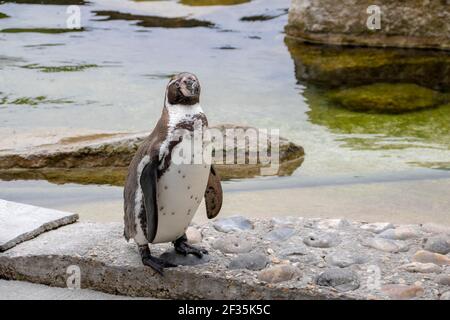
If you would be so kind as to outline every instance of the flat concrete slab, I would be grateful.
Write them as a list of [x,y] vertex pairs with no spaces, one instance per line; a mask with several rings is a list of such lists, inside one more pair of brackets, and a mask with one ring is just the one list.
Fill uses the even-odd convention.
[[5,251],[24,241],[30,240],[42,233],[74,222],[78,219],[78,215],[70,213],[28,205],[2,200],[0,200],[0,252]]
[[[75,289],[59,288],[25,282],[19,281],[12,281],[0,280],[0,299],[3,300],[122,300],[137,299],[132,297],[113,295],[87,289]],[[136,298],[139,299],[150,299],[148,298]]]
[[[445,284],[450,273],[450,256],[424,251],[424,239],[439,235],[448,239],[450,228],[437,228],[434,224],[424,225],[391,226],[387,233],[378,234],[367,230],[363,222],[353,222],[342,219],[312,219],[291,217],[272,219],[253,219],[249,221],[255,228],[226,233],[215,230],[212,222],[196,227],[202,236],[202,241],[196,245],[209,250],[209,261],[199,265],[187,265],[166,269],[163,277],[155,273],[151,268],[143,266],[135,244],[126,242],[123,237],[123,225],[119,223],[74,223],[43,234],[0,254],[0,278],[26,281],[64,288],[74,269],[79,271],[81,288],[124,296],[181,299],[393,299],[397,298],[414,299],[438,299],[449,289]],[[172,244],[151,245],[152,254],[158,257],[173,250]]]

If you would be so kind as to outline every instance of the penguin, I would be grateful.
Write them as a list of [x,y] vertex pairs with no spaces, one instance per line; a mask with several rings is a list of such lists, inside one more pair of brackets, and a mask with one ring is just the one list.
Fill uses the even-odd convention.
[[[200,82],[194,74],[185,72],[171,78],[166,88],[164,105],[161,116],[151,134],[143,141],[130,163],[124,189],[124,236],[127,241],[133,239],[137,245],[143,264],[150,267],[162,275],[165,267],[176,267],[173,264],[151,255],[149,244],[172,242],[176,252],[183,255],[192,254],[199,258],[208,253],[205,249],[195,247],[187,243],[186,230],[193,218],[203,198],[205,198],[207,218],[212,219],[218,215],[222,206],[223,195],[220,178],[213,165],[207,161],[180,161],[180,154],[192,148],[192,136],[208,127],[208,121],[200,105]],[[200,152],[209,152],[202,140]],[[193,154],[190,159],[195,159]]]

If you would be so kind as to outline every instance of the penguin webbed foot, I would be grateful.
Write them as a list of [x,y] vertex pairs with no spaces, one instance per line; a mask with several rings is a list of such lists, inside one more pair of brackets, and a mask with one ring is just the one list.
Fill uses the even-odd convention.
[[198,257],[198,258],[202,258],[204,254],[208,254],[207,250],[202,248],[198,248],[187,243],[187,238],[185,235],[175,241],[174,242],[174,247],[176,252],[182,254],[186,256],[188,254],[192,254]]
[[139,246],[139,251],[141,256],[142,262],[144,265],[150,267],[159,274],[163,276],[164,274],[164,268],[176,267],[178,266],[171,263],[156,257],[152,256],[148,247],[148,245],[143,245],[145,246]]

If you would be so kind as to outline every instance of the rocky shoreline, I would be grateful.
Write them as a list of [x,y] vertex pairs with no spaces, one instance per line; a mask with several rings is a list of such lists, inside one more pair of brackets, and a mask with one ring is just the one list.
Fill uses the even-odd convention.
[[153,245],[152,249],[155,254],[182,266],[166,270],[165,277],[160,277],[151,270],[142,266],[135,245],[124,240],[122,236],[122,225],[117,223],[102,224],[86,223],[76,223],[42,234],[36,238],[20,244],[0,254],[0,278],[27,281],[62,287],[66,285],[67,267],[74,265],[81,267],[81,287],[115,294],[164,298],[261,299],[450,299],[450,227],[435,224],[411,225],[394,225],[390,223],[374,223],[354,222],[343,219],[310,219],[295,217],[250,220],[242,216],[234,216],[215,220],[203,225],[192,225],[187,232],[189,241],[207,249],[210,253],[201,260],[190,256],[186,258],[174,253],[170,244]]
[[[70,137],[66,137],[51,143],[41,143],[28,145],[20,148],[0,148],[0,180],[30,180],[41,179],[56,183],[105,184],[121,186],[125,178],[128,166],[137,149],[144,139],[148,136],[148,131],[139,133],[103,133],[82,135]],[[305,155],[304,148],[280,136],[280,165],[275,175],[281,176],[290,175],[302,164]],[[266,167],[258,161],[254,164],[248,163],[227,165],[218,163],[214,157],[213,161],[222,179],[252,178],[260,175],[260,169]],[[246,130],[252,127],[245,126],[222,125],[211,128],[217,128],[226,136],[226,129],[239,129]],[[241,150],[239,146],[233,145],[233,150],[235,154]],[[246,158],[255,157],[245,150]],[[224,155],[228,149],[224,148]]]

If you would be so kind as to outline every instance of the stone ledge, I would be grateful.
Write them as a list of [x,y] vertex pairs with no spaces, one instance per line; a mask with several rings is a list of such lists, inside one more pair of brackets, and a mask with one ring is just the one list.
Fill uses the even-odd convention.
[[[105,224],[77,223],[43,234],[36,238],[21,244],[0,255],[0,278],[22,280],[60,287],[65,287],[67,276],[66,271],[68,266],[77,265],[81,268],[81,287],[120,295],[180,299],[415,299],[437,299],[450,289],[446,284],[450,273],[450,256],[426,251],[423,247],[424,238],[430,241],[437,237],[448,239],[449,229],[431,225],[397,226],[390,224],[368,224],[338,219],[308,219],[288,217],[264,220],[223,219],[193,228],[201,232],[201,245],[210,251],[209,262],[194,266],[187,265],[166,270],[164,278],[159,276],[141,263],[134,243],[126,243],[122,236],[122,224]],[[171,244],[151,245],[152,252],[158,256],[165,252],[171,252]],[[374,272],[380,274],[380,283],[373,284]],[[233,228],[223,229],[220,224],[234,224]],[[197,235],[195,243],[200,241],[197,232],[188,232]],[[445,246],[439,245],[440,250],[445,250]]]

